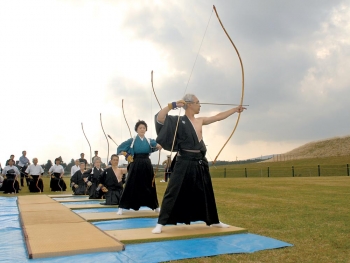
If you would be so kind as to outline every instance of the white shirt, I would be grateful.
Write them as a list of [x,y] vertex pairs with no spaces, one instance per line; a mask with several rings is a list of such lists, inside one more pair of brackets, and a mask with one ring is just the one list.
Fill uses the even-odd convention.
[[52,166],[51,167],[49,170],[50,173],[60,173],[60,174],[64,173],[64,170],[62,166],[60,165],[56,165],[56,164]]
[[76,171],[80,170],[80,167],[76,165],[74,165],[73,167],[72,165],[71,172],[71,176],[73,176],[74,175]]
[[3,175],[6,175],[7,171],[12,169],[14,170],[16,175],[20,175],[20,173],[17,167],[16,166],[12,166],[8,165],[7,167],[6,165],[2,172]]
[[31,164],[31,166],[30,164],[26,170],[26,174],[27,173],[31,175],[42,175],[40,174],[44,173],[44,171],[42,167],[41,166],[41,165],[36,164],[38,165]]

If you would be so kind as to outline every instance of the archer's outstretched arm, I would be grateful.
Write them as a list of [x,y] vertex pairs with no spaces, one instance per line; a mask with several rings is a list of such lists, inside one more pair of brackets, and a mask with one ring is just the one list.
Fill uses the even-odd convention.
[[202,123],[203,125],[207,125],[212,123],[215,122],[220,121],[227,118],[228,117],[235,113],[240,113],[247,109],[246,108],[242,106],[238,106],[238,107],[233,108],[229,110],[219,113],[216,115],[209,117],[202,117],[203,122]]

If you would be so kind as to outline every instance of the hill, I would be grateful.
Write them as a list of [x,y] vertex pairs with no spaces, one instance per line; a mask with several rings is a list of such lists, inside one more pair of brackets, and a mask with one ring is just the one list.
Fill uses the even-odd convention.
[[342,156],[350,156],[350,136],[346,136],[344,137],[336,137],[328,139],[311,142],[301,146],[293,150],[283,154],[275,155],[270,159],[265,162],[270,162],[286,160],[302,159],[315,158],[329,157]]

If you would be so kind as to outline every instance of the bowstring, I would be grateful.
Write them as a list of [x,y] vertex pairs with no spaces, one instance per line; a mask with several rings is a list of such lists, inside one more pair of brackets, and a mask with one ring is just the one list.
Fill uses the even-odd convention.
[[[188,79],[187,83],[185,87],[184,95],[185,95],[188,88],[189,83],[194,70],[201,48],[204,41],[205,35],[206,37],[207,30],[209,26],[213,12],[214,12],[212,8],[212,10],[203,36],[194,62]],[[182,108],[179,109],[179,110],[177,122],[175,131],[174,136],[170,153],[170,159],[172,158],[172,154],[174,147],[176,135],[178,128],[179,121],[181,113]]]

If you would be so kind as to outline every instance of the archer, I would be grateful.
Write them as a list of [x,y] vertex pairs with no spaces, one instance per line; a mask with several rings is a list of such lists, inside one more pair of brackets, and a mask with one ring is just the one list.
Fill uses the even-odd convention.
[[[164,196],[158,220],[158,223],[152,231],[154,233],[162,233],[162,225],[182,223],[188,224],[195,221],[203,221],[208,225],[215,227],[228,227],[230,226],[219,221],[213,189],[207,160],[205,156],[206,152],[206,147],[203,140],[202,126],[210,124],[225,119],[235,113],[242,113],[246,108],[239,106],[210,117],[195,117],[200,111],[201,106],[197,97],[192,94],[186,94],[183,99],[177,102],[168,103],[168,106],[159,111],[155,118],[156,131],[158,136],[156,140],[165,150],[177,152],[176,163],[172,175],[172,180],[170,180]],[[185,108],[185,115],[181,117],[168,115],[169,110],[181,107]]]

